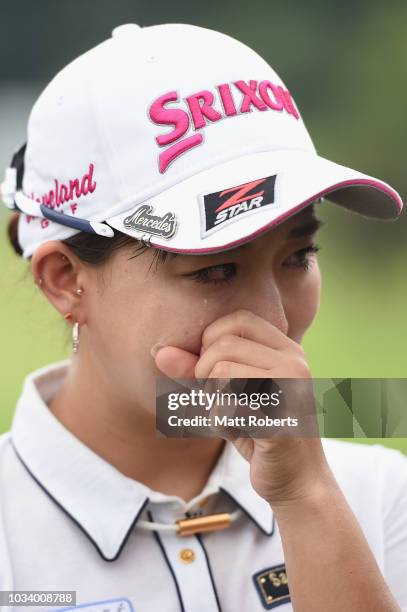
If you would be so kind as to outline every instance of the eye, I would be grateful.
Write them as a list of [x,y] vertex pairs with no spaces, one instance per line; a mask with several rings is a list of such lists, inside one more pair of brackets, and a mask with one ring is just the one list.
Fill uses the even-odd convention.
[[[236,264],[231,262],[207,267],[188,274],[183,275],[193,280],[202,283],[216,285],[225,284],[231,282],[236,275]],[[287,259],[283,265],[287,267],[301,268],[307,270],[311,267],[312,261],[310,255],[318,252],[320,249],[319,245],[313,244],[297,251]]]
[[[311,267],[312,263],[312,259],[310,255],[314,254],[321,250],[321,247],[315,244],[312,244],[295,252],[292,256],[289,257],[283,265],[288,267],[292,267],[301,268],[307,270]],[[294,262],[286,263],[292,258],[294,258]]]
[[236,265],[233,263],[226,263],[204,268],[196,271],[190,274],[184,275],[195,281],[205,283],[210,283],[214,285],[230,282],[236,274]]

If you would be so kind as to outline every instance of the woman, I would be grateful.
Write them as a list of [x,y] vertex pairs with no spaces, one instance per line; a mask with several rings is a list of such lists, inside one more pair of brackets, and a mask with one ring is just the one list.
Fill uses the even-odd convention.
[[[76,591],[76,604],[91,610],[181,610],[190,611],[279,609],[312,612],[407,610],[406,566],[407,550],[407,459],[398,451],[311,437],[283,439],[237,437],[231,434],[191,439],[157,437],[155,427],[155,380],[162,375],[169,378],[312,378],[300,340],[318,312],[321,282],[314,239],[321,223],[314,212],[322,196],[365,216],[396,220],[403,206],[397,193],[387,184],[319,157],[289,92],[279,77],[256,53],[228,36],[198,27],[173,24],[143,28],[130,24],[115,29],[113,38],[86,53],[59,73],[39,98],[30,116],[27,144],[15,156],[2,187],[3,201],[13,212],[9,234],[16,251],[30,261],[34,280],[54,308],[72,324],[73,358],[40,369],[27,376],[10,431],[1,437],[0,584],[3,590],[53,590],[55,599],[38,601],[57,608],[74,606],[71,596],[56,591]],[[19,598],[16,609],[30,602]]]

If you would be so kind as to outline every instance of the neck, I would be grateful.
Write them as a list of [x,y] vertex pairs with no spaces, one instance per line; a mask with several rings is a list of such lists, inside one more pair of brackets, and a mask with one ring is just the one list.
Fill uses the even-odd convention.
[[154,490],[170,495],[177,495],[187,502],[201,492],[223,449],[225,441],[220,438],[156,438],[155,414],[141,409],[119,396],[114,388],[109,387],[108,383],[89,366],[83,368],[79,354],[72,361],[64,381],[49,405],[49,409],[64,426],[84,444],[126,476],[140,482]]

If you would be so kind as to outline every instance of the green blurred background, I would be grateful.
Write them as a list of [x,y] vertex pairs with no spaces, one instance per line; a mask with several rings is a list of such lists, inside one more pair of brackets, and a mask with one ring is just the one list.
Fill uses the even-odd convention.
[[[16,135],[12,146],[19,144],[24,134],[28,110],[41,90],[57,71],[73,58],[109,36],[113,27],[130,21],[143,25],[168,22],[190,23],[223,31],[249,44],[265,57],[282,77],[294,96],[320,154],[390,182],[405,199],[407,183],[406,166],[407,40],[405,26],[407,22],[407,3],[400,1],[379,2],[375,0],[272,1],[190,3],[182,0],[170,2],[83,0],[18,0],[12,3],[1,0],[0,50],[0,134]],[[322,294],[321,309],[303,342],[314,377],[407,377],[407,286],[405,270],[407,266],[406,215],[395,223],[369,220],[328,203],[323,203],[317,210],[326,223],[319,235]],[[0,431],[8,430],[24,376],[32,370],[70,355],[69,329],[36,288],[30,277],[29,264],[16,257],[6,241],[5,230],[8,213],[4,206],[0,213],[0,289],[1,379]],[[367,439],[367,443],[377,442],[407,451],[407,439]],[[25,110],[11,120],[16,104],[10,104],[10,91],[21,91],[17,99]],[[5,151],[5,140],[0,138],[0,161],[8,160],[13,150]]]

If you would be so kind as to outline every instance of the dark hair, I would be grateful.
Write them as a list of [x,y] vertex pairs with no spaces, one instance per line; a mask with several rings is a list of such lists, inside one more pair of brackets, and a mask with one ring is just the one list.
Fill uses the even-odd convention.
[[[153,251],[153,259],[151,263],[157,263],[165,261],[169,255],[175,256],[177,254],[169,253],[160,249],[150,247],[140,241],[117,230],[114,230],[115,236],[111,238],[84,232],[80,232],[60,242],[67,245],[80,260],[94,266],[102,265],[107,262],[112,255],[119,249],[127,247],[134,247],[134,254],[130,259],[137,256],[149,249]],[[21,256],[23,252],[18,240],[18,222],[20,214],[17,210],[12,215],[9,221],[7,231],[9,240],[16,254]]]
[[18,220],[21,213],[15,212],[11,216],[8,223],[7,230],[8,237],[11,244],[14,250],[18,255],[22,255],[23,253],[18,241],[18,236],[17,232],[18,224]]

